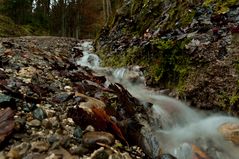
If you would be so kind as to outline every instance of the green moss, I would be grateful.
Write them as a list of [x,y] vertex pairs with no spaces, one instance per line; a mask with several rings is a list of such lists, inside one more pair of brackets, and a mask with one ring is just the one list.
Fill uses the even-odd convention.
[[186,39],[180,41],[166,40],[156,39],[151,42],[158,48],[158,52],[154,57],[155,59],[151,61],[151,63],[148,70],[149,70],[149,76],[153,77],[153,79],[157,82],[161,83],[164,87],[171,88],[176,86],[177,87],[181,90],[183,90],[184,85],[186,80],[185,81],[186,78],[189,74],[191,70],[191,64],[190,57],[185,54],[184,53],[183,49],[184,50],[185,45],[190,41]]
[[214,8],[213,6],[214,11],[218,14],[223,14],[228,12],[230,7],[233,7],[231,6],[239,4],[239,1],[237,0],[205,0],[203,4],[204,6],[208,6],[212,4],[214,4]]
[[239,96],[236,94],[232,95],[229,99],[230,99],[230,105],[232,105],[236,104],[239,100]]
[[101,59],[103,59],[102,63],[100,64],[103,66],[109,66],[116,67],[120,67],[124,66],[121,62],[121,56],[119,55],[110,55],[106,54],[109,52],[105,49],[101,49],[101,50],[97,52],[97,53]]
[[239,94],[236,92],[231,93],[233,94],[228,94],[228,93],[223,91],[221,92],[217,95],[217,97],[218,105],[221,110],[228,112],[233,114],[238,113],[239,107],[238,108],[239,100]]
[[[122,67],[124,66],[136,64],[146,67],[146,76],[150,76],[154,82],[159,83],[163,87],[171,88],[176,86],[182,93],[186,79],[189,74],[191,70],[191,64],[190,57],[184,54],[184,48],[186,44],[191,40],[185,39],[177,41],[171,40],[163,40],[159,38],[155,38],[150,41],[152,50],[148,50],[149,49],[137,46],[133,46],[129,48],[125,51],[120,53],[110,55],[106,54],[111,50],[101,49],[101,52],[98,52],[99,56],[103,59],[103,65],[106,66]],[[148,55],[147,52],[148,51]]]
[[190,2],[186,1],[182,1],[184,2],[176,2],[168,8],[167,14],[165,15],[168,15],[167,20],[165,20],[157,25],[157,27],[161,28],[163,30],[170,30],[174,29],[178,27],[185,27],[191,23],[195,14],[195,12],[190,6]]
[[158,49],[163,51],[166,50],[172,49],[174,45],[174,41],[172,40],[163,40],[159,38],[155,38],[157,39],[152,39],[151,42],[154,46],[155,44]]
[[[179,91],[183,90],[186,79],[191,70],[191,66],[190,57],[184,53],[185,44],[189,42],[189,39],[175,40],[164,40],[159,37],[150,40],[150,47],[146,48],[143,46],[132,46],[121,52],[113,53],[109,48],[100,52],[100,56],[103,60],[103,64],[106,66],[111,66],[118,67],[136,64],[146,67],[146,75],[151,77],[153,81],[155,81],[164,87],[173,87],[178,86]],[[195,1],[183,1],[155,0],[145,0],[141,1],[133,0],[126,4],[128,4],[127,14],[122,14],[122,17],[118,17],[117,25],[113,26],[113,30],[117,30],[115,37],[127,36],[127,38],[136,37],[142,38],[146,30],[154,31],[159,30],[163,33],[178,27],[183,28],[187,26],[192,22],[195,12],[192,7]]]
[[[239,88],[239,81],[237,81],[237,87],[232,90],[231,92],[225,91],[219,92],[217,96],[218,106],[223,110],[227,112],[229,112],[233,114],[237,113],[239,109],[239,96],[238,92]],[[234,63],[234,66],[238,74],[239,72],[239,61],[238,61]]]

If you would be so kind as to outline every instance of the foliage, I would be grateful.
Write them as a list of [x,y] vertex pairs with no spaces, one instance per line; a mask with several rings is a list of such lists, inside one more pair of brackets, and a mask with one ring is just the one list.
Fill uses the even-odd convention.
[[0,37],[16,36],[25,35],[30,35],[30,31],[29,33],[24,27],[16,25],[13,21],[14,20],[12,20],[8,17],[0,15]]
[[[10,17],[15,23],[19,25],[23,25],[25,29],[34,35],[49,35],[66,36],[80,38],[91,38],[95,37],[97,33],[105,23],[111,19],[110,15],[114,14],[117,7],[119,7],[123,0],[105,0],[101,1],[97,0],[93,0],[89,1],[85,0],[29,0],[2,0],[0,3],[0,14]],[[105,1],[107,1],[107,9],[105,13],[107,12],[107,17],[103,17],[105,16],[103,12]]]
[[32,9],[32,0],[14,0],[10,1],[8,0],[4,0],[2,6],[3,6],[1,12],[3,14],[7,16],[8,16],[13,19],[15,23],[20,24],[25,24],[29,22],[30,22],[32,14],[31,15]]

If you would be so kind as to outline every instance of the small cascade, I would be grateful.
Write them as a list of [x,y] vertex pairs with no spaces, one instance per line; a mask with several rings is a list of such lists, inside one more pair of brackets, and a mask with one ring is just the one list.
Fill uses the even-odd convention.
[[100,60],[98,56],[92,53],[93,49],[92,44],[92,42],[88,41],[84,41],[83,43],[79,44],[75,47],[73,48],[76,49],[77,49],[83,52],[81,53],[83,54],[81,58],[76,60],[77,65],[82,65],[80,66],[88,67],[92,69],[97,68],[99,68],[100,62]]
[[164,152],[172,154],[179,159],[193,159],[197,158],[194,153],[195,149],[194,144],[201,147],[216,159],[238,159],[239,153],[238,148],[231,143],[225,140],[219,132],[218,130],[220,126],[225,123],[239,123],[239,119],[231,117],[213,114],[209,115],[192,109],[182,102],[172,98],[162,95],[155,91],[144,86],[145,80],[139,66],[134,66],[112,69],[114,68],[108,68],[100,67],[100,61],[97,55],[92,54],[92,47],[90,42],[86,42],[77,48],[83,50],[83,57],[78,60],[77,65],[86,66],[94,70],[98,73],[106,76],[110,82],[116,82],[122,84],[131,94],[133,96],[139,99],[144,103],[152,103],[152,119],[151,132],[145,131],[145,138],[152,143],[152,146],[155,147],[154,156],[158,155],[158,148],[163,144]]

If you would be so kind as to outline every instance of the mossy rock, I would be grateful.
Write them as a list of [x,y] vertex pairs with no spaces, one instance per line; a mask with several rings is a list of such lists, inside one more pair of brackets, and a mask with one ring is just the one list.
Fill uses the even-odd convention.
[[212,5],[214,10],[217,14],[224,14],[228,12],[230,7],[237,5],[239,5],[239,1],[237,0],[205,0],[203,4],[205,5],[203,6],[207,6]]
[[[225,39],[219,39],[222,37],[216,37],[213,32],[214,27],[220,30],[227,22],[220,24],[211,20],[215,16],[226,13],[229,9],[232,11],[239,5],[239,1],[235,0],[206,0],[202,1],[198,0],[173,1],[167,0],[145,0],[141,1],[133,0],[128,0],[119,11],[117,16],[111,26],[109,26],[107,31],[101,34],[96,40],[97,46],[97,51],[103,61],[104,66],[123,67],[129,65],[142,65],[145,69],[145,74],[148,85],[156,87],[170,89],[174,90],[179,97],[184,97],[190,100],[193,106],[208,109],[217,109],[232,112],[238,110],[239,100],[236,85],[236,75],[232,76],[234,70],[239,68],[237,61],[234,69],[231,63],[230,59],[235,60],[233,50],[237,52],[238,32],[227,37],[232,38],[230,47],[224,45]],[[195,38],[195,33],[200,40],[208,40],[210,45],[206,44],[202,47],[193,51],[185,49],[185,46],[192,40],[189,37]],[[202,26],[204,23],[200,20],[204,18],[212,24],[207,26]],[[220,52],[226,52],[226,55],[221,58],[218,56]],[[221,91],[225,91],[225,95],[221,95]],[[218,16],[226,17],[227,14]],[[204,39],[202,37],[204,33],[206,35]],[[219,48],[225,48],[225,51]]]

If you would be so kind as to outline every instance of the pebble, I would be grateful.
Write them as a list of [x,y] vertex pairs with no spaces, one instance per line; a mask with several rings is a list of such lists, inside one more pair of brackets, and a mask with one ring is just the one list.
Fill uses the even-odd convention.
[[36,120],[37,119],[41,121],[47,117],[46,112],[41,108],[40,107],[36,108],[33,112],[33,116]]
[[48,140],[49,143],[54,143],[58,141],[59,141],[59,137],[55,135],[50,135],[52,136],[49,136],[47,140]]
[[20,158],[20,154],[19,153],[16,149],[12,148],[11,149],[7,154],[7,157],[10,158],[16,159]]
[[81,138],[83,134],[83,130],[79,127],[77,126],[74,131],[74,132],[73,136],[77,138],[78,139],[80,139]]
[[91,132],[95,131],[95,128],[93,126],[89,125],[88,125],[85,130],[85,132]]
[[52,125],[50,121],[48,120],[50,119],[43,119],[42,122],[42,126],[47,129],[51,129],[52,127]]
[[5,95],[1,93],[0,94],[0,106],[3,107],[11,107],[11,106],[15,107],[15,99],[9,96]]
[[46,111],[47,117],[53,117],[56,113],[56,111],[55,110],[47,109]]
[[48,118],[49,122],[51,123],[52,127],[58,127],[59,125],[59,121],[58,123],[57,117],[50,117],[52,118]]
[[34,119],[29,122],[27,122],[28,125],[34,127],[40,127],[41,125],[41,121],[37,120],[38,119]]
[[43,152],[48,150],[50,146],[49,143],[48,143],[44,141],[34,141],[36,142],[32,142],[31,145],[31,150],[35,152]]
[[63,92],[62,93],[58,93],[57,95],[53,97],[53,101],[57,103],[61,103],[66,101],[70,98],[71,94]]
[[73,88],[69,86],[65,86],[64,89],[64,90],[68,92],[72,92],[73,90]]
[[94,148],[97,147],[97,143],[102,143],[108,145],[112,145],[115,141],[115,139],[113,135],[107,132],[103,132],[95,131],[93,132],[88,132],[83,135],[82,140],[83,145],[90,148]]

